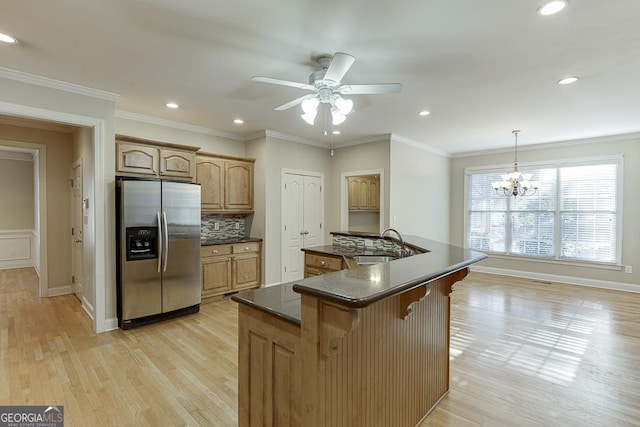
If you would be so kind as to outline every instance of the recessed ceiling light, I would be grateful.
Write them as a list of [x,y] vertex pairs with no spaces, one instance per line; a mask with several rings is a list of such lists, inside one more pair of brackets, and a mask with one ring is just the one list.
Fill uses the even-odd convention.
[[569,76],[559,80],[557,83],[561,85],[565,85],[570,84],[576,82],[579,78],[575,76]]
[[424,110],[417,113],[421,116],[426,116],[430,115],[430,112],[426,110]]
[[337,130],[335,130],[331,133],[334,135],[340,135],[341,133],[341,131]]
[[173,102],[170,102],[166,104],[167,107],[172,109],[176,109],[180,107],[179,106],[177,103]]
[[245,121],[239,118],[237,118],[232,121],[236,124],[243,124],[244,122]]
[[0,42],[8,43],[12,44],[17,43],[17,39],[16,38],[9,35],[8,34],[0,33]]
[[567,5],[567,0],[553,0],[546,3],[538,8],[538,13],[541,15],[546,16],[554,14],[559,12],[564,9]]

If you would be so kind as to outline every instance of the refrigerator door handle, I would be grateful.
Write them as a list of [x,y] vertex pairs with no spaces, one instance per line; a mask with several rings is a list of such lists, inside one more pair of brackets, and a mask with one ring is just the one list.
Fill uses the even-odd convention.
[[163,242],[161,224],[162,224],[159,210],[157,213],[158,229],[158,245],[159,249],[158,260],[157,272],[160,273],[161,271],[162,254],[163,250]]
[[166,211],[163,211],[163,218],[164,230],[165,236],[164,234],[165,242],[165,248],[163,252],[164,258],[164,266],[163,271],[165,272],[167,271],[167,267],[169,248],[168,226],[167,225]]

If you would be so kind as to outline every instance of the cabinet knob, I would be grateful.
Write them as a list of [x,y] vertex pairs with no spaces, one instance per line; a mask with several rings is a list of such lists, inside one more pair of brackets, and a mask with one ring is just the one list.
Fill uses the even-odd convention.
[[218,250],[216,249],[215,249],[211,252],[214,254],[218,254]]
[[244,247],[244,251],[248,251],[251,249],[248,247]]
[[325,265],[325,261],[320,261],[320,265],[323,266]]

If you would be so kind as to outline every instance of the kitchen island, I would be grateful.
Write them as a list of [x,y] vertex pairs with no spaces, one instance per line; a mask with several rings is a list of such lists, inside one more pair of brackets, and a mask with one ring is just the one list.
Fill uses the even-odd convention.
[[[239,425],[346,426],[413,426],[419,423],[449,390],[449,296],[455,283],[468,275],[468,266],[485,258],[483,254],[414,236],[406,236],[405,243],[414,255],[388,262],[321,275],[294,282],[238,294],[232,298],[239,303]],[[335,245],[309,249],[317,252],[344,253],[345,245]],[[378,238],[347,233],[333,233],[350,238]]]

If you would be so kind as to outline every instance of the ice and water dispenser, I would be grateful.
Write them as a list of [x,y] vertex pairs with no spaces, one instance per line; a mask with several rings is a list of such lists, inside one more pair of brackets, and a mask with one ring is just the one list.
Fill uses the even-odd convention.
[[158,243],[157,239],[158,235],[158,231],[157,227],[126,227],[126,261],[148,259],[153,259],[158,257]]

